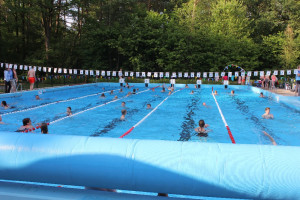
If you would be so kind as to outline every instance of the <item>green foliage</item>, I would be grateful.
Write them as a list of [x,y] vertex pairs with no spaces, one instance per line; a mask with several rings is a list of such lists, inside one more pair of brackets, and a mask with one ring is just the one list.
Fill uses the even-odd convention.
[[118,69],[138,71],[214,71],[223,70],[226,65],[235,63],[247,70],[256,70],[277,68],[293,68],[300,63],[300,0],[264,0],[165,0],[161,1],[157,0],[60,0],[1,0],[0,5],[0,61],[5,62],[45,66],[76,68],[89,68],[105,70],[118,70]]

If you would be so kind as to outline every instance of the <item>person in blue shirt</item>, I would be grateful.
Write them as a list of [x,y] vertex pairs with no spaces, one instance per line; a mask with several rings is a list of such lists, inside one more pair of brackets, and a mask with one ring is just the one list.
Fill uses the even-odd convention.
[[296,77],[296,85],[295,94],[299,96],[300,95],[300,91],[298,92],[300,85],[300,66],[299,64],[298,69],[295,79]]
[[13,78],[13,73],[11,69],[7,67],[6,66],[6,70],[4,70],[4,74],[5,88],[5,93],[10,93],[11,88],[11,84],[10,82]]

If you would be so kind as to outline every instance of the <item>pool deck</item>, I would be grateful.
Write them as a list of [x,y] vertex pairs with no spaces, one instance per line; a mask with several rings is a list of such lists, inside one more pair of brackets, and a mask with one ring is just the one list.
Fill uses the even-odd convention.
[[261,88],[262,89],[273,93],[285,96],[296,96],[296,93],[289,90],[276,88],[276,89],[271,90],[267,89]]

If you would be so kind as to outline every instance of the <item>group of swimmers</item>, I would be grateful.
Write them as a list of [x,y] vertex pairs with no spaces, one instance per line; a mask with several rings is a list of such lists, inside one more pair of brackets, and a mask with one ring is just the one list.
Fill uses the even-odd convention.
[[[199,121],[199,127],[195,128],[195,131],[199,137],[207,137],[210,130],[206,130],[206,129],[209,125],[204,123],[206,122],[202,119],[200,120]],[[30,118],[27,118],[23,119],[23,126],[22,126],[17,130],[23,132],[27,130],[31,130],[35,127],[32,126]],[[127,113],[126,107],[126,103],[123,101],[121,104],[122,107],[120,120],[125,120],[125,117]],[[267,119],[272,119],[274,118],[273,114],[270,113],[270,109],[268,106],[265,110],[265,112],[262,116],[262,118]],[[46,123],[41,123],[40,128],[41,126],[41,133],[47,134],[48,132],[48,127]],[[5,109],[11,108],[10,107],[6,101],[1,101],[1,106]],[[71,107],[67,107],[66,113],[67,117],[72,115],[72,111]],[[127,97],[136,94],[136,92],[140,89],[136,88],[138,89],[133,89],[132,93],[130,92],[125,96]],[[174,91],[174,87],[172,86],[167,88],[169,92],[168,95],[171,95]],[[203,101],[202,105],[207,108],[211,108],[204,102]],[[162,86],[162,90],[161,91],[162,93],[166,92],[166,90],[164,86]],[[37,94],[35,97],[36,100],[41,100],[41,98]],[[151,104],[147,104],[147,109],[152,109]],[[5,124],[2,120],[2,116],[0,116],[0,124]],[[259,97],[263,98],[264,97],[265,97],[262,92],[261,92]],[[105,94],[103,92],[100,97],[101,98],[105,98]],[[233,89],[230,93],[232,95],[236,94],[234,90]],[[213,94],[218,96],[218,93],[216,89]],[[110,95],[114,94],[114,90],[110,90]],[[122,93],[123,89],[121,88],[119,92]],[[124,87],[130,88],[128,84]],[[190,94],[194,94],[194,93],[193,89]],[[115,96],[114,99],[118,99],[118,96]],[[150,90],[155,91],[155,87]],[[188,88],[188,85],[186,85],[185,88]],[[197,88],[196,84],[194,88]]]

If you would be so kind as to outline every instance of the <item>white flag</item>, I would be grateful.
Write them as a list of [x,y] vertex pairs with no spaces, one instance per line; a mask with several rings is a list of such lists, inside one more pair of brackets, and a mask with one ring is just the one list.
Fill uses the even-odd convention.
[[73,72],[73,74],[77,75],[77,69],[74,69]]
[[162,78],[164,77],[164,73],[162,72],[160,72],[160,76],[159,74],[160,78]]
[[207,72],[204,72],[203,75],[204,78],[207,78]]
[[140,72],[136,72],[136,77],[139,77],[140,76]]
[[232,77],[232,72],[228,72],[228,77]]
[[250,72],[249,70],[247,73],[247,77],[248,75],[250,77],[252,74],[251,70]]
[[194,78],[195,75],[194,72],[191,72],[191,78]]
[[101,72],[101,76],[105,76],[105,71],[102,70]]
[[213,72],[209,72],[209,76],[210,78],[213,77]]
[[94,76],[92,75],[94,75],[94,71],[92,70],[90,70],[90,75]]
[[258,71],[254,71],[254,76],[258,76]]
[[47,72],[47,68],[45,67],[43,67],[43,72]]
[[72,74],[72,69],[69,69],[69,74]]
[[264,76],[264,71],[260,71],[260,76]]
[[117,76],[116,75],[116,71],[113,71],[112,74],[113,77]]
[[198,71],[196,75],[198,79],[199,78],[201,77],[201,73],[199,72]]
[[50,67],[48,67],[48,73],[51,73],[52,68]]
[[184,74],[184,78],[188,78],[188,72],[185,72]]
[[147,77],[151,77],[151,72],[148,72],[147,75]]
[[99,76],[100,75],[100,71],[98,70],[96,70],[96,76]]

